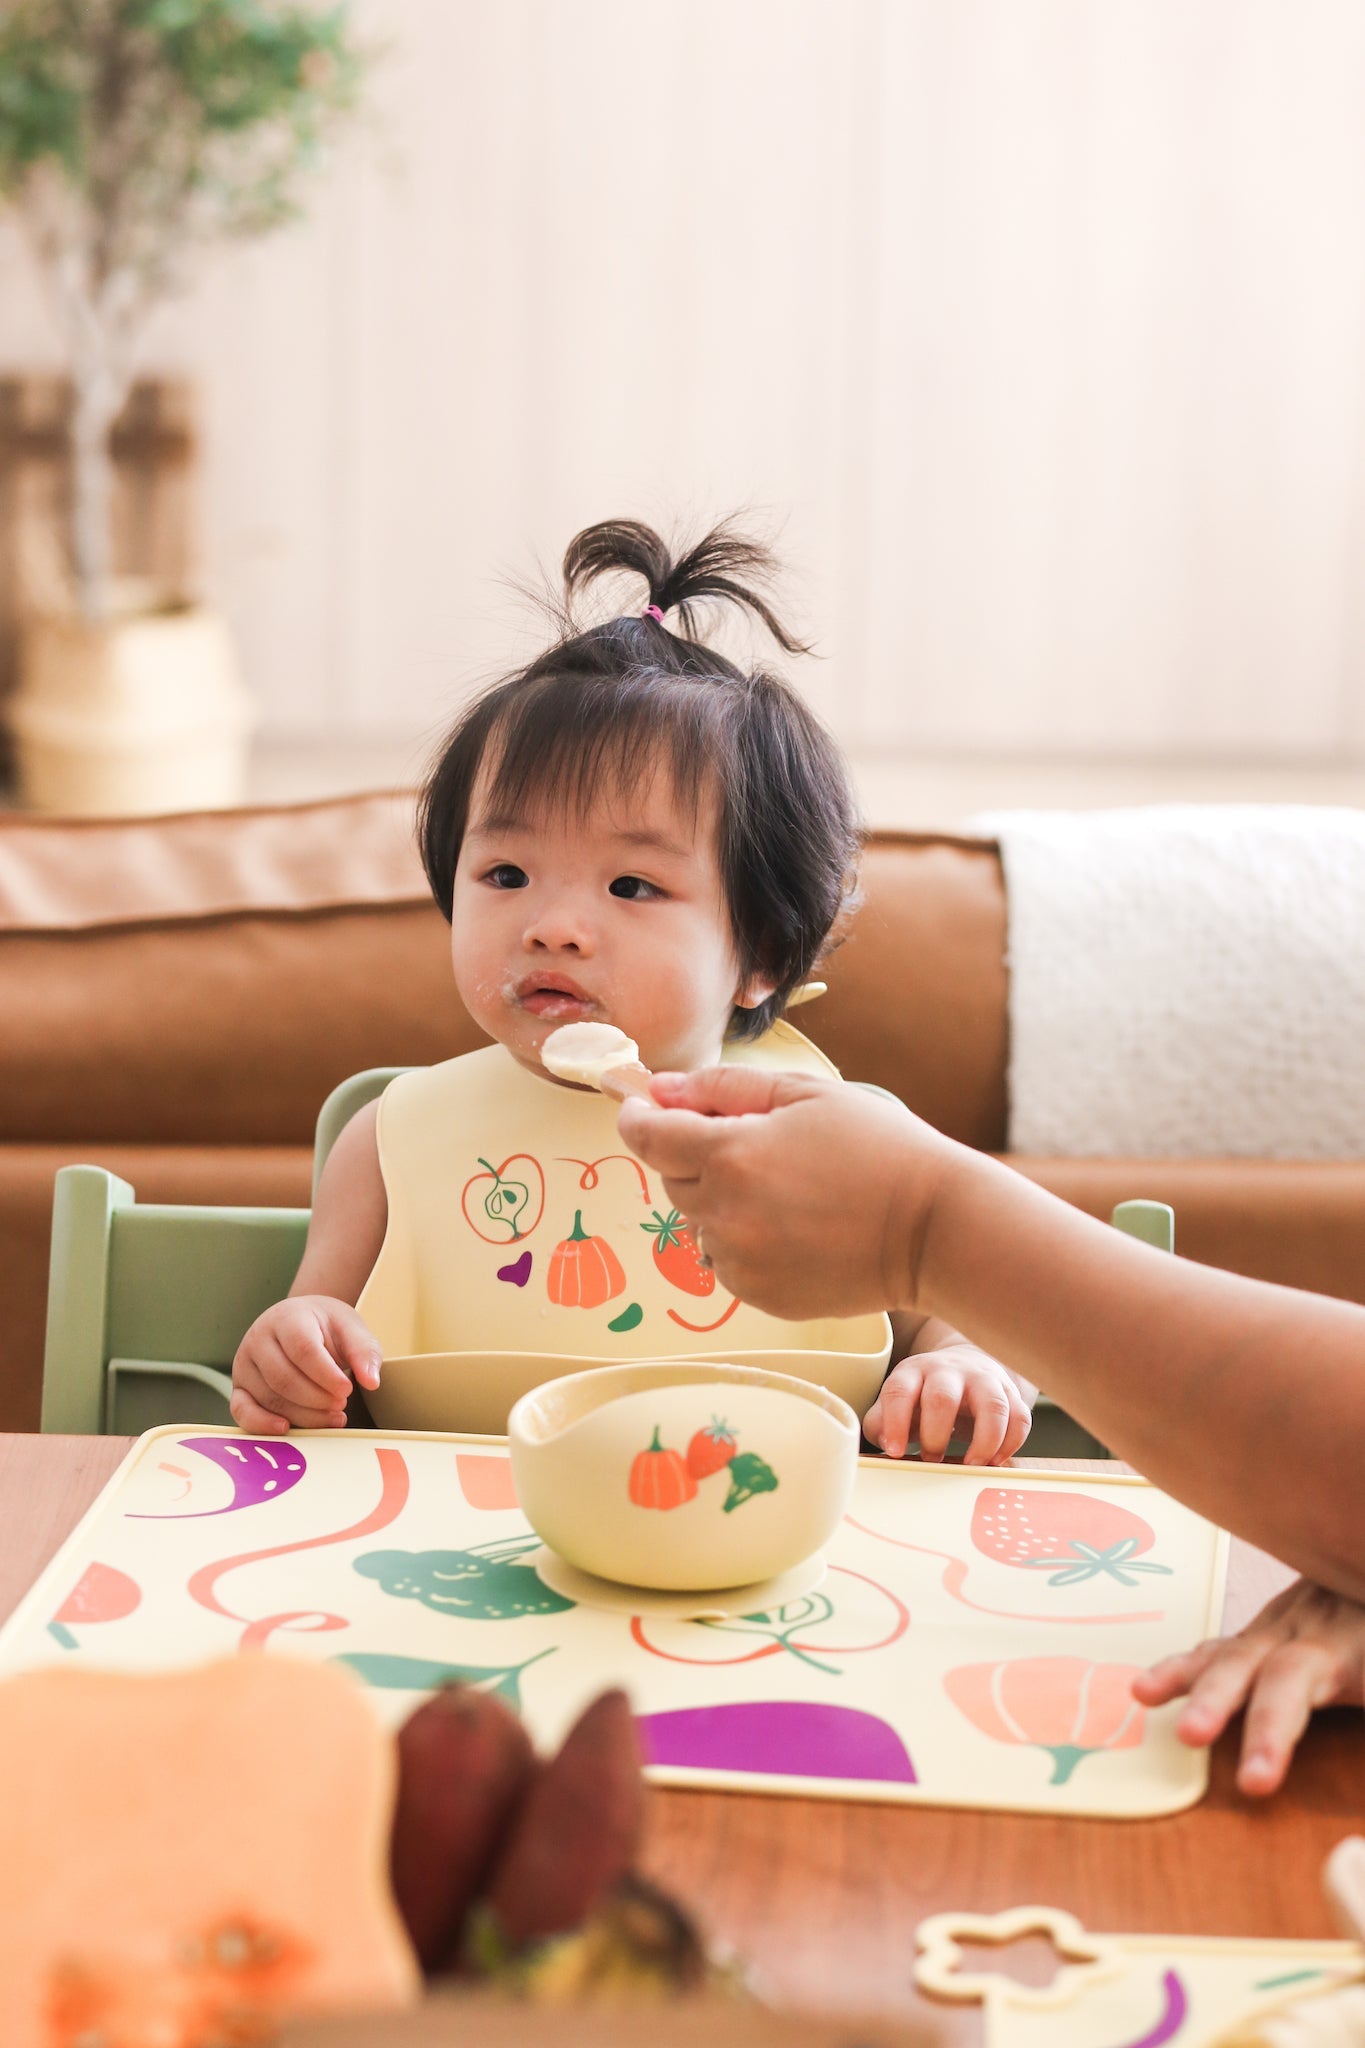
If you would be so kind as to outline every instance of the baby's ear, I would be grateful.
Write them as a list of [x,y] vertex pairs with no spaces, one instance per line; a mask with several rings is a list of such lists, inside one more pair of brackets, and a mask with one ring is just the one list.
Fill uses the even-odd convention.
[[734,1008],[753,1009],[757,1008],[774,994],[777,983],[771,979],[756,975],[738,987],[733,999]]

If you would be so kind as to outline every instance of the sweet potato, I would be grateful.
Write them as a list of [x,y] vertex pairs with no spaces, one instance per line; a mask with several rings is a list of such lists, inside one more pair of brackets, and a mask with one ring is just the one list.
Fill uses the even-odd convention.
[[626,1696],[617,1689],[595,1699],[570,1731],[556,1757],[540,1766],[525,1793],[486,1895],[500,1933],[511,1948],[578,1927],[628,1871],[639,1848],[643,1825],[644,1795],[634,1720]]
[[395,1899],[426,1974],[456,1966],[465,1916],[483,1887],[513,1813],[531,1781],[534,1765],[532,1747],[517,1716],[497,1696],[453,1685],[435,1694],[407,1720],[398,1735],[399,1782],[391,1838],[391,1877]]

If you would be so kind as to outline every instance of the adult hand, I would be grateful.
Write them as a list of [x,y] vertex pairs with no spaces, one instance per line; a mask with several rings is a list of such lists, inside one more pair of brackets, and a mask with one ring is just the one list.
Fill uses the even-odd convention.
[[749,1304],[792,1320],[914,1306],[920,1254],[938,1188],[958,1149],[897,1104],[831,1079],[724,1066],[687,1075],[656,1075],[652,1103],[633,1098],[622,1105],[620,1135],[635,1154],[660,1173],[670,1199],[686,1216],[723,1285]]

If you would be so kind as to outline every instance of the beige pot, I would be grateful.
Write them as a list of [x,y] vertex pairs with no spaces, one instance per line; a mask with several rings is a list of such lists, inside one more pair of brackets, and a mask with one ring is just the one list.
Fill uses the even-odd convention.
[[231,806],[243,800],[246,752],[255,712],[240,680],[231,638],[222,619],[204,608],[187,608],[114,617],[95,627],[71,617],[38,617],[24,628],[19,687],[10,709],[21,803],[34,811],[80,816],[140,814]]

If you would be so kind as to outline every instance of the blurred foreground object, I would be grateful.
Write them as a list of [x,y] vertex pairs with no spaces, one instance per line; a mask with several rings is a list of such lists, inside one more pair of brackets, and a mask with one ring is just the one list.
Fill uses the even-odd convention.
[[[1365,1982],[1289,1994],[1283,2003],[1253,2022],[1222,2039],[1217,2048],[1361,2048],[1365,2041]],[[1354,1836],[1340,1842],[1329,1857],[1323,1872],[1324,1888],[1343,1935],[1365,1944],[1365,1838]]]
[[[330,1664],[253,1655],[149,1677],[57,1666],[0,1683],[0,2039],[14,2048],[269,2048],[286,2017],[396,2011],[417,2003],[423,1976],[481,1978],[519,2006],[668,2001],[709,1983],[732,1989],[731,1973],[712,1968],[686,1915],[631,1870],[643,1835],[644,1793],[634,1721],[624,1693],[606,1692],[587,1706],[553,1758],[538,1759],[516,1714],[497,1696],[454,1686],[425,1701],[394,1738],[382,1728],[357,1681]],[[118,1597],[136,1605],[140,1589],[124,1574]]]
[[482,1992],[460,1995],[443,1991],[430,1995],[417,2010],[402,2015],[300,2025],[282,2035],[278,2048],[470,2048],[613,2048],[931,2048],[946,2037],[933,2023],[808,2018],[703,1997],[666,2007],[631,2008],[571,2007],[537,2011],[534,2015]]
[[210,2048],[210,2043],[269,2042],[282,2015],[398,2008],[417,2000],[420,1974],[386,1881],[386,1851],[394,1775],[393,1747],[353,1680],[326,1665],[252,1655],[153,1678],[59,1667],[23,1674],[0,1685],[0,2036],[9,2048]]
[[356,106],[363,69],[344,5],[318,9],[284,0],[13,0],[0,16],[0,202],[13,204],[45,276],[69,353],[72,380],[70,550],[60,607],[25,627],[20,686],[12,711],[21,793],[34,808],[102,814],[219,805],[239,798],[251,714],[222,624],[177,590],[118,589],[113,578],[111,431],[130,388],[134,348],[150,309],[184,282],[197,246],[275,228],[299,212],[298,186],[338,122]]

